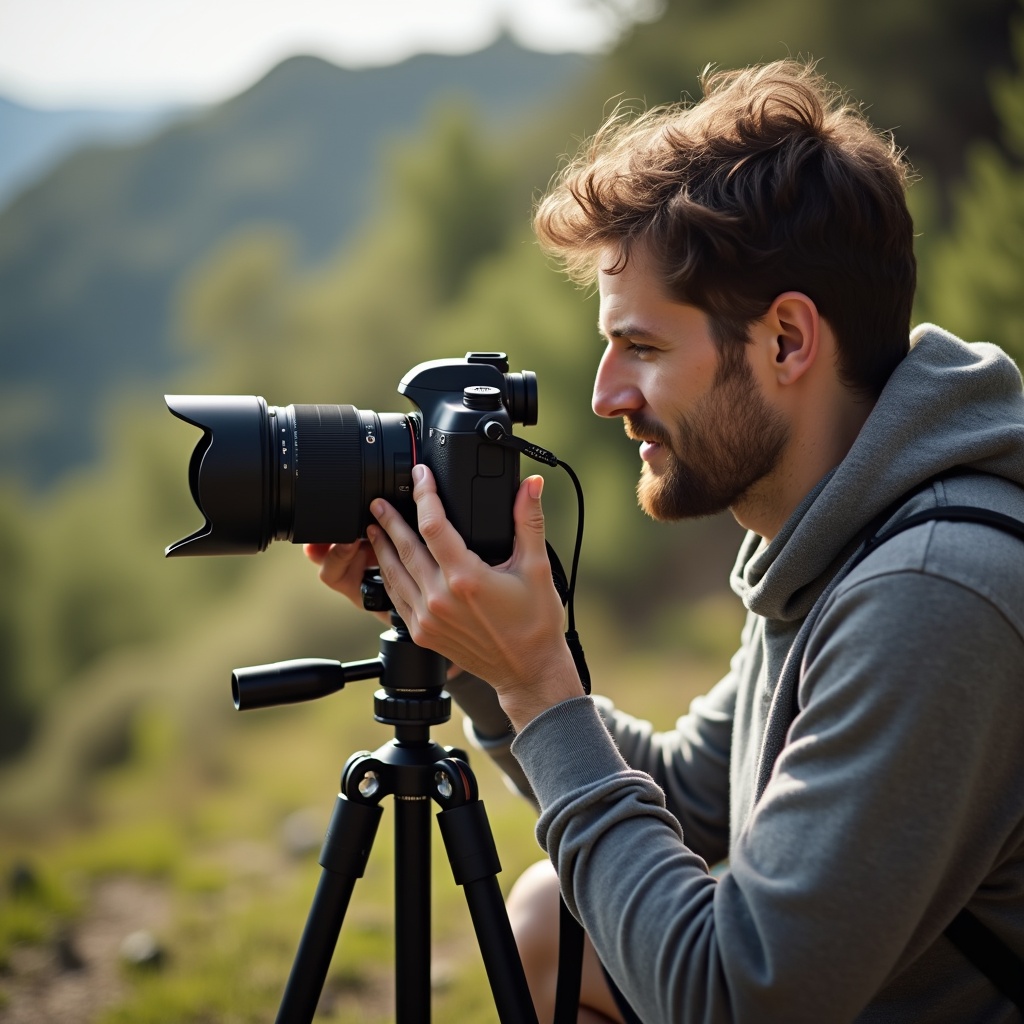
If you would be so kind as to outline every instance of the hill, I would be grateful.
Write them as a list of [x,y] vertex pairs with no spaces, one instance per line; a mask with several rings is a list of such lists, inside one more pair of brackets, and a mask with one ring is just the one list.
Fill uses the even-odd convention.
[[74,150],[93,143],[130,143],[157,130],[185,111],[169,108],[111,109],[41,109],[25,105],[0,96],[0,204],[0,208],[13,199],[20,190],[41,177]]
[[374,170],[384,146],[416,128],[429,107],[446,98],[471,103],[491,125],[506,123],[546,98],[560,95],[590,62],[583,56],[537,54],[504,38],[482,52],[465,56],[420,55],[393,67],[347,70],[313,57],[289,58],[242,95],[173,124],[151,139],[123,146],[91,146],[76,152],[0,212],[0,460],[0,473],[40,487],[95,453],[97,416],[106,400],[127,385],[152,386],[177,364],[169,342],[168,312],[183,273],[243,224],[275,225],[291,233],[300,259],[314,262],[335,249],[376,200]]

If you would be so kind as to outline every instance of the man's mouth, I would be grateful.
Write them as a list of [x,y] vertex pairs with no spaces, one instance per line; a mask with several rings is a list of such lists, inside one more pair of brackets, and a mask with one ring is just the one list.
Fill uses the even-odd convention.
[[641,459],[645,462],[650,462],[662,446],[659,442],[651,441],[643,441],[640,446],[639,452]]
[[655,429],[653,425],[636,422],[631,422],[627,419],[624,424],[626,433],[629,438],[640,443],[639,455],[644,462],[651,462],[667,443],[659,429]]

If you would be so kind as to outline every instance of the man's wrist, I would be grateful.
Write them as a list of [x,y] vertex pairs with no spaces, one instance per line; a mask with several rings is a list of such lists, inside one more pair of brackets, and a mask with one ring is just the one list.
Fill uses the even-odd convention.
[[539,682],[529,686],[518,686],[504,689],[499,695],[501,706],[516,732],[520,732],[539,715],[550,708],[565,701],[585,695],[583,687],[570,656],[566,650],[566,658],[548,669]]
[[499,702],[498,697],[492,686],[478,677],[459,669],[454,675],[450,675],[445,686],[456,703],[473,724],[475,737],[484,742],[502,739],[507,742],[511,729],[509,721]]

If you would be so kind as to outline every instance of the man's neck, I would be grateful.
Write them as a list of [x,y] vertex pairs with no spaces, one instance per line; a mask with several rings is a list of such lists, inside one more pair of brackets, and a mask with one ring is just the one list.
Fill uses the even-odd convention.
[[791,424],[791,437],[774,470],[752,486],[729,510],[741,526],[771,541],[807,495],[829,471],[839,465],[849,452],[874,406],[874,401],[857,398],[845,388],[840,392],[822,397],[817,412],[809,406],[804,408],[804,415]]

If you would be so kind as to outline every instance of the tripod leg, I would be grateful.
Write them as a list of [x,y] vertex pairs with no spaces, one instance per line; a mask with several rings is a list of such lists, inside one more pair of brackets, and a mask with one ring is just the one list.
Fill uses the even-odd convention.
[[438,815],[438,821],[456,883],[463,887],[501,1024],[537,1024],[537,1019],[519,954],[496,876],[502,870],[483,805],[475,796],[475,783],[465,762],[449,761],[440,763],[439,767],[456,769],[443,772],[456,787],[455,800],[460,789],[466,802],[442,810]]
[[323,869],[276,1019],[277,1024],[308,1024],[313,1018],[323,987],[355,882],[364,872],[382,811],[380,805],[359,803],[339,794],[325,838],[319,861]]
[[431,1013],[431,919],[430,799],[425,796],[395,796],[395,971],[396,1021],[400,1024],[429,1024]]

